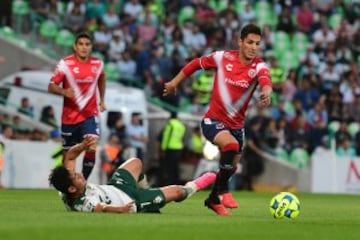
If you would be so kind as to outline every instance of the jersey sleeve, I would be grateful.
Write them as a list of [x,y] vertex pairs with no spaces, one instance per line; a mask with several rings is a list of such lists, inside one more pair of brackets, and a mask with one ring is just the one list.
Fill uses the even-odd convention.
[[272,85],[269,68],[265,62],[259,62],[256,67],[256,71],[258,78],[259,83],[261,87],[266,86],[272,86]]
[[216,52],[211,54],[203,56],[199,58],[195,58],[190,62],[184,66],[183,71],[186,76],[190,76],[192,74],[196,71],[200,69],[204,69],[205,70],[214,68],[218,67],[217,66],[215,59],[215,56]]
[[105,79],[106,75],[104,68],[105,68],[105,65],[103,61],[102,60],[100,65],[101,67],[101,71],[99,75],[99,79]]
[[65,75],[63,69],[64,62],[65,61],[61,60],[56,67],[50,80],[50,82],[57,84],[57,85],[61,83],[62,82]]
[[106,75],[104,71],[102,71],[99,76],[99,79],[105,79]]
[[202,68],[206,70],[209,69],[217,68],[216,58],[219,54],[219,51],[217,51],[212,53],[201,57],[200,60],[200,64]]

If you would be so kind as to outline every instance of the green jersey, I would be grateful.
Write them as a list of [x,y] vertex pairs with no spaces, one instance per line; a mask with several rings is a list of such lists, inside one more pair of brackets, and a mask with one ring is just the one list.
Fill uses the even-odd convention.
[[[133,201],[126,193],[112,185],[104,185],[92,184],[88,183],[86,186],[85,194],[75,199],[68,200],[68,204],[72,210],[78,211],[89,212],[93,212],[96,205],[100,204],[125,205]],[[134,204],[131,212],[136,212],[137,210],[136,205]]]
[[117,205],[125,205],[133,201],[135,202],[131,212],[158,212],[166,203],[164,194],[159,188],[141,189],[137,187],[137,183],[132,175],[125,169],[118,168],[109,181],[107,185],[87,184],[84,194],[79,197],[74,199],[63,196],[63,200],[66,206],[69,210],[90,212],[94,211],[95,206],[99,203]]

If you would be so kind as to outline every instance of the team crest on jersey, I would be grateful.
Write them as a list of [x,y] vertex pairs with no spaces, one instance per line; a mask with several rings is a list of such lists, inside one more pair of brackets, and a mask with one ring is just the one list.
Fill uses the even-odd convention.
[[223,123],[217,123],[215,127],[217,128],[215,129],[224,129],[225,127]]
[[248,75],[250,78],[254,78],[256,76],[256,72],[255,69],[249,69],[248,74]]
[[93,73],[97,73],[98,69],[96,66],[92,66],[91,70]]

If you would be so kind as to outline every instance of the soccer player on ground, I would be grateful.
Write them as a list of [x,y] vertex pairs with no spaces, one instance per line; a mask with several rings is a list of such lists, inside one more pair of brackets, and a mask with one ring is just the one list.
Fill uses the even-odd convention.
[[[73,48],[75,54],[70,55],[59,61],[55,71],[51,79],[47,91],[64,96],[62,116],[62,124],[61,128],[63,141],[63,154],[64,158],[69,148],[78,143],[87,135],[99,136],[98,116],[100,111],[105,111],[106,107],[104,102],[105,92],[105,75],[103,69],[103,61],[97,58],[90,56],[92,49],[92,39],[90,35],[86,33],[79,33],[76,37]],[[82,172],[86,180],[88,178],[95,164],[96,148],[98,142],[95,142],[84,155]],[[99,100],[97,97],[97,91],[99,91]]]
[[257,57],[261,38],[261,31],[259,27],[250,23],[242,28],[238,42],[239,50],[235,50],[217,51],[211,54],[194,59],[183,67],[181,71],[169,82],[165,84],[164,91],[164,96],[175,93],[177,86],[189,76],[199,69],[215,69],[216,72],[209,109],[205,114],[201,124],[202,130],[205,137],[220,148],[221,153],[220,162],[220,166],[215,183],[209,196],[205,201],[205,205],[220,215],[231,215],[227,208],[237,208],[238,204],[234,199],[228,189],[228,182],[230,178],[236,170],[236,163],[240,160],[240,156],[244,147],[244,125],[245,113],[249,102],[258,84],[260,84],[261,89],[260,96],[260,104],[267,107],[270,103],[270,95],[272,91],[272,85],[268,67],[263,60]]
[[185,186],[174,185],[158,188],[152,188],[148,189],[140,188],[143,184],[144,178],[142,172],[143,167],[141,159],[135,158],[131,158],[121,165],[115,172],[107,185],[102,185],[87,183],[82,174],[75,172],[76,159],[81,153],[91,147],[97,140],[91,136],[86,136],[82,142],[70,148],[64,161],[64,165],[58,167],[52,170],[49,178],[50,184],[54,186],[57,190],[63,193],[63,198],[64,202],[68,208],[75,211],[94,212],[131,213],[136,212],[157,212],[168,203],[172,201],[180,202],[191,196],[196,192],[207,187],[215,181],[216,175],[215,173],[208,172],[193,181],[189,182]]

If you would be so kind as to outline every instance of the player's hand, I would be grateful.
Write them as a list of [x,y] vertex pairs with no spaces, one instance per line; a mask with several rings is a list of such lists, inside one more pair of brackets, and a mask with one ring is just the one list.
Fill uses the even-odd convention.
[[85,150],[88,151],[95,151],[96,149],[97,142],[98,138],[96,136],[92,135],[86,135],[84,138],[82,143]]
[[266,85],[261,88],[260,97],[259,95],[260,99],[260,106],[265,107],[269,106],[271,102],[271,98],[272,88],[271,86]]
[[126,204],[127,205],[122,206],[120,212],[123,213],[130,213],[133,207],[134,201],[132,201]]
[[270,99],[270,95],[266,93],[262,92],[260,94],[260,100],[261,106],[269,106],[271,101]]
[[176,84],[172,81],[165,83],[163,92],[163,96],[167,96],[173,94],[177,95],[176,94],[177,88]]
[[62,95],[66,97],[71,98],[75,96],[75,90],[72,88],[66,88],[68,89],[64,89],[62,93]]
[[107,107],[106,109],[106,106],[104,102],[100,102],[100,112],[102,112],[106,111]]
[[270,105],[271,101],[270,94],[264,93],[266,92],[261,92],[260,95],[260,105],[264,107],[266,107]]

